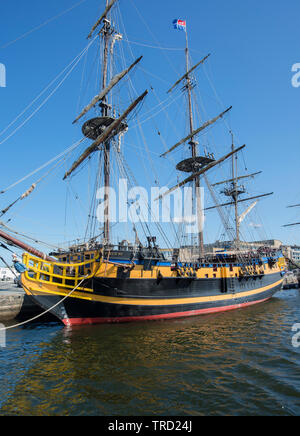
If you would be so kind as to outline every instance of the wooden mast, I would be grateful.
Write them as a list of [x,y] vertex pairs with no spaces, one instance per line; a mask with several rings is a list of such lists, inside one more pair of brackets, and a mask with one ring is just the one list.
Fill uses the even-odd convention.
[[[103,236],[105,244],[109,244],[110,236],[110,224],[109,220],[110,206],[110,198],[109,194],[110,184],[110,156],[111,146],[109,140],[104,143],[104,180],[105,192],[104,199],[106,206],[104,212],[104,231]],[[104,40],[104,49],[103,68],[102,87],[103,91],[107,86],[108,66],[108,61],[109,45],[111,33],[111,23],[104,16],[104,26],[102,31]],[[102,117],[109,117],[109,108],[106,95],[103,100],[101,105],[102,109]],[[106,9],[109,5],[109,0],[106,0]],[[101,39],[101,33],[100,36]]]
[[141,96],[140,96],[132,103],[130,105],[119,118],[114,120],[108,127],[106,127],[103,133],[96,137],[95,141],[91,144],[73,164],[71,168],[65,173],[64,180],[68,178],[91,154],[98,150],[100,145],[105,143],[108,139],[117,134],[123,122],[126,118],[145,97],[148,93],[147,89]]
[[[103,244],[108,246],[111,241],[110,228],[110,192],[111,170],[111,141],[113,137],[128,130],[128,126],[125,119],[146,96],[148,92],[147,90],[133,102],[130,105],[118,119],[112,112],[112,107],[108,101],[108,95],[113,88],[141,61],[142,57],[140,57],[130,66],[112,78],[112,67],[109,62],[113,55],[113,48],[115,41],[122,38],[112,26],[109,13],[118,0],[106,0],[106,8],[104,12],[93,27],[89,34],[88,39],[92,37],[95,31],[98,31],[101,46],[103,46],[102,71],[100,87],[100,93],[94,97],[90,104],[84,108],[78,117],[74,120],[73,125],[98,103],[101,110],[101,117],[92,118],[84,123],[82,130],[85,137],[95,140],[81,155],[73,164],[71,168],[64,174],[64,180],[68,178],[90,155],[100,149],[103,151],[104,204],[103,223],[104,221]],[[102,25],[101,30],[97,28]]]
[[181,186],[192,181],[195,190],[194,203],[196,211],[197,221],[198,244],[200,257],[204,256],[203,218],[203,213],[200,184],[200,175],[212,166],[211,165],[216,161],[212,156],[198,156],[198,143],[196,140],[196,136],[201,132],[225,116],[233,107],[230,107],[216,117],[208,121],[195,130],[194,125],[193,108],[192,93],[193,85],[191,77],[191,73],[199,66],[207,60],[210,54],[206,56],[192,68],[190,68],[189,61],[189,45],[187,29],[185,29],[186,35],[186,46],[185,50],[186,62],[186,73],[172,86],[168,92],[169,93],[185,79],[185,87],[188,97],[188,103],[189,123],[190,131],[189,135],[182,139],[160,156],[164,157],[173,151],[178,147],[188,141],[191,148],[192,157],[179,163],[176,168],[180,171],[193,173],[190,177],[175,187],[169,190],[166,195]]
[[245,145],[243,145],[232,152],[232,151],[216,161],[214,160],[212,161],[197,172],[194,172],[187,178],[159,196],[156,200],[160,200],[175,190],[182,187],[196,178],[202,175],[208,171],[226,160],[232,156],[232,154],[238,153],[240,151],[245,148]]
[[86,106],[73,122],[73,124],[77,123],[84,115],[100,101],[104,99],[104,98],[113,88],[115,86],[122,80],[124,76],[128,74],[132,69],[134,67],[141,61],[142,57],[141,55],[130,67],[129,67],[121,72],[121,73],[115,75],[105,89],[101,91],[98,95],[94,97],[90,104]]
[[[190,77],[189,58],[189,49],[187,29],[186,30],[186,47],[185,51],[186,55],[186,88],[188,92],[189,119],[191,139],[189,143],[191,147],[192,154],[192,158],[197,158],[197,147],[198,143],[195,141],[195,137],[193,136],[194,128],[193,112],[192,99],[192,82]],[[200,253],[200,257],[203,257],[204,253],[204,248],[203,227],[201,199],[200,182],[200,175],[194,179],[195,194],[196,204],[197,217],[198,229],[198,241]]]
[[[237,168],[235,168],[235,164],[237,161],[237,155],[233,154],[232,157],[232,177],[234,189],[233,197],[234,201],[235,211],[235,215],[236,235],[236,243],[238,244],[240,240],[240,224],[238,212],[238,195],[237,174]],[[232,153],[235,150],[233,133],[231,132],[230,131],[232,138]]]

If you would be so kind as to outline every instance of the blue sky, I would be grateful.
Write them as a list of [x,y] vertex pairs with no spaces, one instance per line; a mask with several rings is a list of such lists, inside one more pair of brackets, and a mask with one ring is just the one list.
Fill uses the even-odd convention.
[[[223,0],[213,0],[209,2],[170,0],[148,2],[144,0],[120,0],[120,8],[126,27],[127,37],[132,43],[128,52],[134,57],[144,54],[142,69],[135,72],[134,77],[138,93],[151,86],[153,90],[143,108],[146,113],[157,104],[156,95],[163,101],[167,90],[184,71],[184,50],[161,50],[156,47],[183,49],[185,42],[184,33],[172,29],[172,19],[177,18],[187,19],[192,59],[195,63],[208,53],[213,54],[205,67],[199,71],[198,87],[203,119],[214,116],[232,104],[233,108],[227,122],[236,135],[237,145],[248,144],[241,160],[241,172],[264,171],[255,182],[251,181],[249,191],[251,195],[275,191],[273,196],[260,202],[252,220],[262,219],[266,231],[260,235],[279,239],[286,243],[300,243],[300,228],[283,229],[281,225],[300,220],[300,210],[285,208],[290,204],[300,203],[299,168],[300,154],[299,150],[300,140],[299,124],[300,88],[291,87],[292,65],[300,61],[298,34],[300,3],[294,0],[288,2]],[[6,66],[7,88],[0,88],[0,133],[58,75],[87,44],[86,36],[103,9],[104,0],[86,0],[70,11],[36,30],[32,30],[76,4],[76,0],[29,0],[25,2],[3,2],[0,17],[1,38],[0,45],[0,62]],[[80,128],[71,125],[82,106],[95,94],[95,77],[91,75],[89,87],[82,86],[82,77],[89,78],[84,67],[85,57],[65,83],[29,122],[1,145],[1,189],[5,188],[61,152],[82,137]],[[71,197],[70,190],[62,180],[63,170],[49,178],[33,196],[18,206],[6,218],[11,218],[10,227],[52,243],[77,236],[84,229],[85,209],[73,199],[73,212],[66,215],[65,199]],[[164,184],[177,182],[170,162],[164,163],[154,157],[164,150],[156,132],[160,131],[170,147],[180,138],[163,120],[161,112],[151,123],[143,124],[148,146],[153,155],[153,163]],[[217,125],[214,133],[210,131],[203,140],[211,142],[211,150],[221,157],[230,148],[230,139],[225,127]],[[133,149],[128,151],[131,165],[141,183],[153,180],[154,174],[145,177],[142,163],[147,165],[147,157],[135,154]],[[33,183],[43,171],[0,197],[1,207],[5,207]],[[214,240],[220,230],[216,219],[209,214],[207,228],[207,240]],[[74,182],[74,188],[86,201],[87,191],[80,185],[88,173],[83,171]],[[0,144],[29,115],[30,110],[9,130],[0,136]],[[170,109],[173,119],[185,119],[185,113],[178,115],[178,101]],[[225,167],[218,172],[214,170],[210,176],[212,183],[225,176]],[[138,142],[133,131],[127,142],[143,148],[143,141]],[[86,62],[92,64],[96,52],[91,50]],[[185,152],[179,151],[173,158],[182,158]],[[183,122],[182,136],[186,133]],[[211,83],[216,88],[217,98]]]

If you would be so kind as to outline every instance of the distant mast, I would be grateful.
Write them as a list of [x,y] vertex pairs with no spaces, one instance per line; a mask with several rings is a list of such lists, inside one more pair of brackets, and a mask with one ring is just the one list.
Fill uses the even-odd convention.
[[[238,210],[238,194],[237,167],[237,157],[236,155],[232,155],[232,177],[234,190],[233,188],[233,197],[235,209],[235,215],[236,235],[236,241],[237,245],[239,245],[240,239],[240,224]],[[231,131],[232,141],[232,151],[234,151],[235,150],[234,139],[233,133]]]

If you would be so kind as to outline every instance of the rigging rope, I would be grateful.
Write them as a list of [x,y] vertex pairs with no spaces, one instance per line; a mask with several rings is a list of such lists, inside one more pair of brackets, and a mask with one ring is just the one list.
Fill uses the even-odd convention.
[[58,249],[58,247],[54,245],[44,242],[40,240],[36,239],[24,234],[14,230],[9,227],[4,223],[0,221],[0,226],[5,228],[7,231],[19,236],[21,236],[33,242],[44,245],[52,249]]
[[[30,319],[12,326],[4,327],[6,328],[1,328],[0,331],[5,331],[25,325],[38,319],[50,312],[65,301],[68,298],[77,290],[86,279],[88,275],[83,278],[83,279],[76,287],[61,300],[50,308],[38,315]],[[31,291],[25,286],[23,284],[22,286],[32,295]],[[1,257],[0,258],[0,259],[4,260]]]
[[43,95],[60,76],[72,65],[71,69],[68,71],[64,77],[58,84],[36,109],[10,134],[4,139],[0,143],[1,146],[4,143],[9,139],[26,124],[30,121],[33,117],[50,99],[62,85],[69,76],[73,71],[80,61],[85,53],[89,50],[90,46],[93,44],[97,37],[95,37],[85,48],[80,54],[76,56],[70,64],[48,85],[30,105],[26,107],[24,111],[6,128],[0,133],[0,137],[27,111],[28,107],[29,108],[39,99],[41,95]]
[[3,194],[29,178],[48,166],[63,156],[71,152],[77,148],[82,142],[86,140],[86,138],[84,138],[74,144],[66,150],[55,157],[51,159],[51,160],[44,164],[40,167],[19,180],[6,188],[4,190],[0,191],[0,194]]
[[44,179],[48,177],[51,172],[60,164],[61,164],[64,159],[65,161],[65,158],[61,160],[43,176],[41,178],[31,185],[29,189],[27,189],[25,193],[24,193],[16,199],[16,200],[3,210],[2,210],[0,214],[0,218],[8,212],[16,203],[25,199],[26,198],[36,189],[37,185],[41,183]]
[[44,27],[51,22],[52,22],[71,11],[87,1],[88,0],[81,0],[81,1],[75,4],[71,7],[67,9],[53,17],[47,20],[41,24],[21,35],[15,39],[1,46],[0,45],[0,49],[4,49],[10,46],[20,40],[40,29]]
[[[61,304],[74,293],[89,276],[90,275],[85,275],[79,284],[73,289],[61,300],[57,303],[45,311],[38,315],[30,319],[12,326],[1,328],[0,331],[5,331],[25,325],[38,319],[50,312],[54,309]],[[8,267],[15,276],[17,279],[18,277],[14,271],[10,268],[2,257],[0,257],[0,258]],[[95,277],[95,276],[99,270],[101,265],[101,263],[99,263],[99,265],[97,269],[91,278]],[[21,285],[29,292],[32,296],[32,292],[28,289],[26,285]]]
[[124,39],[124,41],[128,43],[145,47],[150,48],[161,50],[176,51],[183,51],[186,49],[184,48],[170,48],[159,46],[154,46],[143,43],[140,43],[135,41],[131,41],[127,39]]

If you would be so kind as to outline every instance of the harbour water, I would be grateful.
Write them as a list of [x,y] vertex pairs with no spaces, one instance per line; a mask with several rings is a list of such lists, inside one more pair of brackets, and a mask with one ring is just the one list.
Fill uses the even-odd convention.
[[300,323],[300,290],[294,289],[280,292],[269,302],[241,310],[214,315],[161,322],[115,325],[92,326],[68,329],[55,322],[36,323],[7,331],[5,348],[0,348],[0,415],[89,415],[112,416],[146,416],[253,415],[300,415],[300,348],[292,330],[294,324]]

